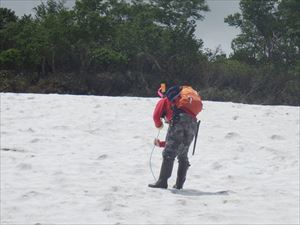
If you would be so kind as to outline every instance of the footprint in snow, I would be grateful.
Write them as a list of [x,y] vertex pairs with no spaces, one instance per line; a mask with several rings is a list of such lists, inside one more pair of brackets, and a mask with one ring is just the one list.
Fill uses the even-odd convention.
[[33,143],[36,143],[40,141],[40,139],[36,138],[34,139],[33,139],[29,142]]
[[240,117],[239,116],[235,116],[231,119],[236,120]]
[[5,151],[18,152],[24,152],[26,151],[21,149],[7,148],[1,148],[1,151]]
[[180,200],[177,200],[177,203],[184,206],[187,205],[187,204],[186,200],[182,199],[178,199]]
[[34,133],[35,131],[31,128],[27,128],[29,129],[18,129],[18,131],[23,132],[27,132]]
[[136,174],[145,174],[145,169],[143,168],[137,168],[135,171]]
[[39,197],[39,198],[47,196],[45,195],[47,194],[40,192],[34,191],[30,191],[28,192],[27,192],[21,196],[22,199],[27,200],[27,199]]
[[107,212],[111,211],[112,210],[113,200],[111,197],[111,195],[105,195],[103,201],[102,199],[101,204],[103,207],[102,211]]
[[53,126],[52,129],[59,130],[66,130],[70,127],[62,125],[61,125],[59,126]]
[[214,162],[212,165],[212,169],[214,170],[218,170],[222,168],[223,166],[217,162]]
[[279,135],[272,135],[270,138],[273,140],[284,140],[285,138]]
[[107,158],[108,156],[105,154],[101,155],[96,159],[98,160],[102,160]]
[[18,168],[22,170],[28,170],[32,169],[32,166],[29,164],[25,163],[21,163],[17,165],[17,169]]
[[36,132],[31,128],[30,127],[27,131],[32,133]]
[[244,147],[243,146],[239,146],[237,150],[237,151],[242,152],[244,152]]
[[268,117],[273,114],[271,111],[267,111],[264,115],[264,116]]
[[239,136],[239,134],[234,132],[230,132],[226,134],[225,138],[228,139],[238,138]]
[[57,176],[58,175],[62,175],[63,173],[63,171],[62,170],[58,170],[54,172],[53,175]]
[[120,188],[119,186],[114,186],[110,189],[112,189],[112,192],[118,192]]

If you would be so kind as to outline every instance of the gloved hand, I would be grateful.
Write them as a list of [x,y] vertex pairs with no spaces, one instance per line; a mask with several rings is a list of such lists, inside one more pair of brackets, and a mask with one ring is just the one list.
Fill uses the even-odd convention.
[[162,122],[161,125],[161,126],[156,129],[160,129],[159,130],[163,129],[164,126]]
[[165,123],[169,124],[170,122],[165,116],[164,119]]
[[156,138],[154,140],[154,145],[158,147],[160,147],[160,140]]
[[161,148],[165,147],[166,143],[165,141],[161,141],[157,138],[155,138],[154,141],[154,145]]

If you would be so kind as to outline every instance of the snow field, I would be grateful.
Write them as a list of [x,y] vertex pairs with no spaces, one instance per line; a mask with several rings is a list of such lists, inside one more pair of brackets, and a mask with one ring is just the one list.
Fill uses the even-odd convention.
[[[173,190],[150,189],[146,186],[153,181],[149,166],[149,158],[157,132],[153,125],[152,114],[157,98],[111,97],[58,95],[18,94],[1,93],[1,224],[187,224],[299,224],[299,107],[250,105],[204,101],[204,111],[198,117],[201,121],[196,152],[190,159],[191,164],[184,189],[179,191]],[[155,176],[158,177],[161,163],[161,149],[155,148],[152,159],[152,166]],[[170,188],[175,183],[177,167],[175,162],[173,173],[169,183]],[[167,128],[167,124],[159,137],[164,140]]]

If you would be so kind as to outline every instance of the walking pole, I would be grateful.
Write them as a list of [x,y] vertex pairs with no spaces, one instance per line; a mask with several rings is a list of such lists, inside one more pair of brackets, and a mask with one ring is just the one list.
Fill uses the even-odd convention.
[[197,123],[197,128],[195,136],[195,138],[194,143],[192,156],[193,154],[194,156],[197,141],[198,134],[199,128],[201,121],[200,119]]

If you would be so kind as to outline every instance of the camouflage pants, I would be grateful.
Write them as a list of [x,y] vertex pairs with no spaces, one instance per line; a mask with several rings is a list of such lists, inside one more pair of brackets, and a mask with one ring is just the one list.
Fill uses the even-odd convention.
[[179,113],[172,121],[168,129],[167,135],[166,138],[166,144],[165,148],[162,153],[164,158],[165,157],[175,159],[175,157],[177,157],[179,162],[180,161],[187,161],[188,163],[188,154],[189,148],[194,137],[196,132],[197,126],[197,122],[195,118],[193,118],[185,113]]

